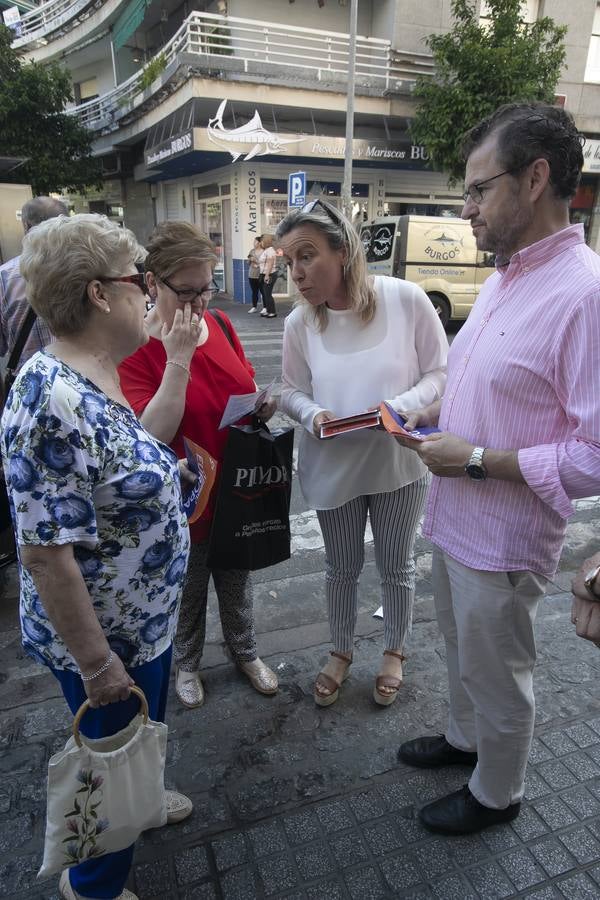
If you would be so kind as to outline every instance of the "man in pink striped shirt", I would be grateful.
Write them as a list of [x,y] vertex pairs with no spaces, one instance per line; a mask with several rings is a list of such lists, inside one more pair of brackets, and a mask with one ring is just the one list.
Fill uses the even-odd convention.
[[401,745],[399,760],[425,767],[457,763],[475,766],[468,786],[421,809],[421,822],[433,832],[463,834],[515,818],[519,813],[534,722],[533,672],[535,660],[534,621],[538,603],[556,569],[573,499],[600,493],[600,258],[584,244],[582,225],[569,226],[569,199],[575,194],[583,162],[581,139],[568,112],[541,104],[512,104],[501,108],[467,134],[463,148],[466,161],[464,218],[470,220],[479,250],[496,252],[497,270],[485,283],[469,317],[449,350],[447,390],[441,403],[410,415],[408,426],[437,424],[441,432],[413,446],[434,475],[423,529],[434,545],[433,570],[437,618],[446,643],[450,701],[448,730],[444,736],[419,738]]

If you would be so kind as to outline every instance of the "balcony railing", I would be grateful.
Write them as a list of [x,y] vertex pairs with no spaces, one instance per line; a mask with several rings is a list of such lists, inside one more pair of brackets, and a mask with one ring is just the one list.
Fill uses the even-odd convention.
[[[174,70],[169,68],[181,54],[189,54],[186,62],[199,71],[221,71],[259,77],[282,77],[344,88],[348,74],[349,35],[193,11],[173,37],[153,59],[161,58],[167,76]],[[390,41],[367,37],[357,37],[355,76],[357,92],[408,93],[417,76],[434,74],[432,56],[392,49]],[[148,88],[143,68],[112,91],[94,100],[70,109],[89,130],[117,128],[119,121],[159,91],[164,83],[160,74]]]
[[13,48],[20,49],[36,41],[46,41],[53,32],[69,30],[77,25],[103,4],[104,0],[59,0],[49,0],[49,1],[24,14],[21,18],[19,35],[12,43]]

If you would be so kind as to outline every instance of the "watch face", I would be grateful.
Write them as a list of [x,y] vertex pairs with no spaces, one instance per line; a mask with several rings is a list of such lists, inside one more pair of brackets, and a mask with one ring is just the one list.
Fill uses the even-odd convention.
[[465,467],[467,475],[474,480],[486,480],[486,474],[485,469],[481,466],[470,464]]

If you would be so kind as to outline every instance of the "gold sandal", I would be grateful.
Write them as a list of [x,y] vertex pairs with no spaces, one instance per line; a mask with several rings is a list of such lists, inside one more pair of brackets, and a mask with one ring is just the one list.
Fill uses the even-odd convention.
[[[374,700],[378,705],[387,706],[393,703],[396,699],[403,680],[401,675],[400,677],[393,675],[380,674],[376,678],[373,696]],[[397,658],[402,664],[407,658],[401,654],[391,650],[384,650],[383,655],[391,656]],[[392,688],[392,693],[380,691],[383,687]]]
[[[352,658],[345,655],[337,651],[330,651],[330,655],[339,659],[346,663],[346,667],[341,679],[339,682],[334,678],[322,670],[318,675],[315,684],[314,697],[315,703],[321,707],[326,707],[336,702],[338,698],[340,685],[348,676]],[[316,684],[320,684],[329,692],[324,695],[319,693],[316,689]]]

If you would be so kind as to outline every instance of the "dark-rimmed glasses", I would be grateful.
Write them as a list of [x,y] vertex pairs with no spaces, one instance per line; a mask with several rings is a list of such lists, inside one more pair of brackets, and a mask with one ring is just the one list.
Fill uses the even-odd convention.
[[329,217],[333,223],[338,227],[341,223],[340,218],[326,205],[318,198],[310,201],[301,208],[301,212],[305,214],[309,214],[313,212],[318,205]]
[[164,276],[160,281],[177,296],[178,301],[185,304],[192,303],[199,297],[204,301],[209,301],[221,290],[213,279],[209,286],[199,291],[192,289],[180,289],[173,286]]
[[484,196],[482,188],[486,189],[489,182],[493,181],[507,174],[514,174],[525,168],[529,163],[504,171],[481,182],[471,185],[462,195],[465,204],[470,198],[475,204],[479,204],[483,202]]
[[117,283],[119,282],[135,284],[139,289],[146,293],[146,286],[145,273],[137,273],[129,276],[107,277],[103,277],[99,279],[100,281]]

